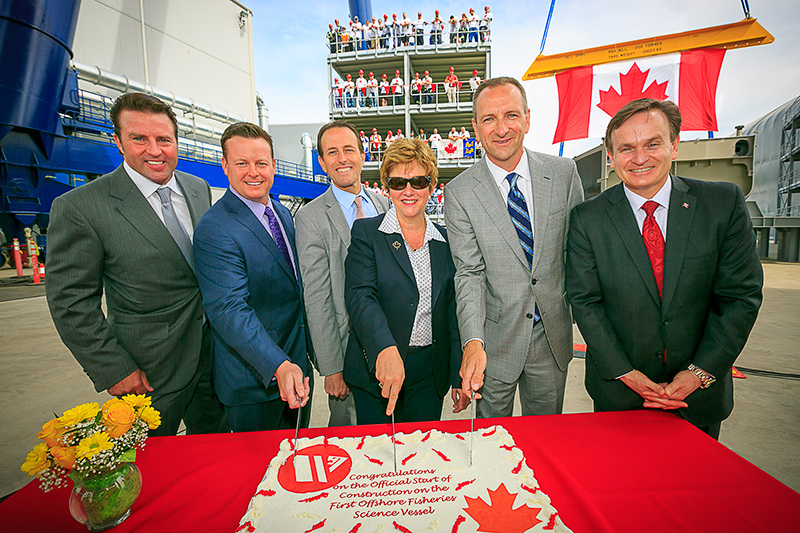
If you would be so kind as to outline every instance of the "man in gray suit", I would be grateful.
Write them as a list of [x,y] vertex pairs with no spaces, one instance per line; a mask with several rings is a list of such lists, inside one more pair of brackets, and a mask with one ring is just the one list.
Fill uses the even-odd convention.
[[311,335],[320,374],[324,376],[324,386],[329,398],[330,417],[329,426],[352,425],[356,423],[353,400],[343,379],[342,373],[350,326],[344,300],[344,263],[350,243],[350,229],[357,218],[373,217],[388,210],[388,199],[364,188],[361,183],[361,172],[365,159],[365,153],[357,131],[353,125],[345,121],[336,121],[323,126],[318,133],[317,144],[320,164],[331,178],[331,188],[299,210],[295,218],[297,246],[301,273],[305,286],[304,301]]
[[455,281],[459,327],[464,349],[461,373],[464,394],[479,390],[478,416],[511,416],[515,392],[519,384],[523,415],[562,413],[567,366],[572,356],[572,323],[564,292],[564,246],[569,210],[583,200],[583,190],[574,161],[525,150],[522,141],[530,126],[530,115],[524,89],[516,79],[505,77],[487,80],[478,87],[473,98],[473,126],[487,156],[445,186],[445,215],[453,258],[457,269]]
[[[210,205],[210,187],[203,179],[175,171],[177,161],[177,120],[170,107],[157,98],[139,93],[120,95],[111,110],[115,141],[125,162],[110,173],[65,194],[53,201],[48,236],[48,265],[47,298],[53,320],[61,338],[95,384],[96,391],[107,390],[111,395],[150,394],[154,407],[161,412],[162,424],[153,435],[175,435],[182,418],[189,434],[229,431],[220,402],[214,397],[210,382],[210,338],[192,262],[191,240],[193,228]],[[100,307],[104,292],[107,306],[107,317]]]

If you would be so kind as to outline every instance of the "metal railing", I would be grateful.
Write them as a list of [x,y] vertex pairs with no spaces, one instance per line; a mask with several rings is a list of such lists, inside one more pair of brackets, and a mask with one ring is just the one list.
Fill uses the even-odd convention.
[[459,30],[455,32],[443,31],[436,34],[427,29],[420,34],[374,36],[370,38],[351,38],[343,39],[341,33],[335,42],[326,41],[325,44],[329,51],[329,58],[347,59],[371,57],[408,52],[466,51],[487,50],[491,45],[491,29],[473,31],[469,30]]
[[[477,146],[477,142],[474,138],[470,138],[474,141],[475,149],[468,154],[458,157],[454,157],[447,155],[438,153],[438,148],[428,139],[425,141],[430,144],[432,149],[437,156],[438,162],[441,165],[451,161],[457,165],[462,159],[465,165],[471,165],[475,160],[480,159],[483,155],[483,149]],[[381,141],[377,148],[376,143],[370,142],[369,147],[365,147],[365,163],[380,163],[387,146],[386,141]],[[447,138],[443,140],[447,143]]]
[[800,216],[800,204],[797,205],[783,206],[777,209],[777,215],[782,216],[789,217]]
[[796,169],[793,169],[784,175],[780,176],[779,183],[779,191],[784,192],[782,191],[787,190],[800,182],[800,168]]
[[344,88],[340,97],[338,88],[332,90],[329,95],[329,108],[333,114],[344,116],[356,114],[360,115],[392,113],[403,113],[407,102],[411,111],[425,111],[432,112],[440,110],[459,110],[472,111],[472,98],[474,91],[470,89],[468,81],[463,81],[460,89],[448,92],[444,82],[436,82],[431,90],[427,91],[423,90],[419,91],[412,84],[403,87],[403,93],[399,95],[395,94],[389,94],[378,87],[377,92],[370,92],[368,87],[366,93],[361,93],[357,88],[349,94]]

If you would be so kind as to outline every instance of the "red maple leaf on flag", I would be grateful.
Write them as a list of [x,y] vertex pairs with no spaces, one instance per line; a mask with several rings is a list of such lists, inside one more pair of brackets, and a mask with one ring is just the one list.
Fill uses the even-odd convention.
[[457,146],[451,142],[445,147],[445,151],[449,154],[454,154],[457,150]]
[[541,509],[522,505],[516,509],[512,509],[516,494],[510,494],[503,483],[495,491],[488,490],[491,504],[487,504],[483,499],[465,497],[468,507],[463,510],[479,524],[477,531],[491,533],[523,533],[541,522],[537,517]]
[[610,86],[608,91],[599,90],[600,102],[597,106],[602,110],[612,117],[625,105],[635,100],[643,98],[650,98],[658,100],[667,100],[666,89],[668,81],[659,84],[654,81],[645,89],[643,89],[649,69],[643,72],[635,62],[626,74],[620,74],[620,83],[622,94],[617,93],[616,89]]

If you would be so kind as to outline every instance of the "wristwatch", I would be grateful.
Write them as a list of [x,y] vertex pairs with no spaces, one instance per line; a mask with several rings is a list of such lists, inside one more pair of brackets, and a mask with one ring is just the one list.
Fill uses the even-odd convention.
[[699,378],[701,382],[700,388],[705,389],[707,388],[716,381],[716,378],[712,375],[706,372],[693,364],[688,365],[688,370],[695,374]]

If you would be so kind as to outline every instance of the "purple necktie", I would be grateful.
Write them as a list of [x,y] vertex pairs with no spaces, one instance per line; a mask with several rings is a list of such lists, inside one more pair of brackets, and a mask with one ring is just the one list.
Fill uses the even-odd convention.
[[290,267],[294,270],[288,249],[286,241],[281,230],[281,228],[276,216],[269,204],[265,205],[265,215],[268,220],[269,228],[276,245]]

